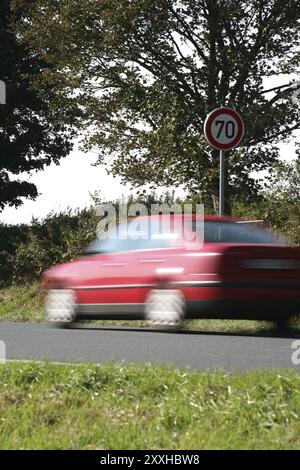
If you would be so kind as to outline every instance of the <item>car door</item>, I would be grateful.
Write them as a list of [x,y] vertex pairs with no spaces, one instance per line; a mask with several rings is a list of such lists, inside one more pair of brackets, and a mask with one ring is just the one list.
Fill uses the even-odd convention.
[[100,317],[109,313],[121,319],[123,315],[140,318],[143,313],[143,305],[150,290],[156,287],[159,279],[159,271],[178,263],[178,254],[180,250],[179,238],[176,233],[172,235],[165,232],[157,234],[157,227],[149,226],[149,218],[144,218],[140,228],[137,232],[131,222],[126,225],[126,233],[124,237],[120,236],[116,239],[99,245],[99,251],[103,250],[105,252],[97,254],[90,259],[91,264],[88,275],[80,289],[79,301],[87,311],[93,311]]

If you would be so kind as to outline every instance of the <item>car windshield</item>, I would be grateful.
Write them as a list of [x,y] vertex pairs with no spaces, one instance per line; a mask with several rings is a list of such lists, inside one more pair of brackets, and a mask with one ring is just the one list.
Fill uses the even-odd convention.
[[[288,241],[276,234],[262,227],[259,227],[252,223],[221,222],[215,221],[205,221],[204,226],[204,238],[205,242],[216,243],[242,243],[265,244],[288,244]],[[197,224],[203,222],[194,221],[193,223],[197,228]]]
[[83,255],[88,255],[95,254],[121,252],[150,249],[167,248],[174,246],[179,236],[174,229],[174,227],[169,227],[162,225],[158,220],[142,219],[140,222],[137,218],[127,223],[122,223],[109,232],[107,238],[103,239],[99,237],[95,240],[83,251]]

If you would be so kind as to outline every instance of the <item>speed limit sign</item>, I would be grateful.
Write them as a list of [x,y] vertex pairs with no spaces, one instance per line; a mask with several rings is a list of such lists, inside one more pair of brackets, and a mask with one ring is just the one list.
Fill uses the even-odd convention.
[[243,121],[239,114],[233,109],[225,107],[221,107],[211,112],[207,117],[204,124],[204,133],[207,140],[215,149],[226,151],[236,147],[240,142],[244,134],[244,126]]
[[207,117],[204,124],[204,133],[207,140],[211,146],[220,151],[220,173],[219,196],[219,214],[224,216],[225,200],[225,152],[236,147],[242,140],[244,133],[244,124],[240,115],[233,109],[226,107],[220,107],[211,112]]

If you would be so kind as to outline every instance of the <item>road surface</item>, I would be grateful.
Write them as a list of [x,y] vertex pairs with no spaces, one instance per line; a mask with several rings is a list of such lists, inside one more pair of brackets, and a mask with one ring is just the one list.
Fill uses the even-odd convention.
[[[5,341],[7,359],[44,360],[75,363],[83,361],[97,363],[115,361],[129,363],[162,363],[180,367],[189,367],[203,371],[208,370],[241,371],[266,368],[292,368],[300,372],[300,365],[294,365],[291,358],[294,351],[292,345],[296,338],[221,334],[206,333],[187,331],[172,332],[130,328],[117,328],[81,326],[67,330],[54,328],[44,324],[0,322],[0,341]],[[298,340],[300,350],[300,336]]]

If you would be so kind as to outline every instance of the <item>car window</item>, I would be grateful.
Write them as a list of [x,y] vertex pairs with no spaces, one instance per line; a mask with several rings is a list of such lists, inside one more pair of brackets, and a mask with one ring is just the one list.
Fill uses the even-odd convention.
[[104,239],[99,238],[95,240],[84,250],[83,254],[85,255],[103,253],[123,252],[137,250],[164,248],[175,246],[180,234],[177,232],[175,227],[165,225],[158,220],[142,219],[140,222],[137,218],[127,223],[123,223],[119,225],[109,234],[108,238]]
[[[264,228],[259,227],[250,223],[221,222],[215,221],[204,221],[204,241],[212,243],[244,243],[267,244],[287,244],[287,241],[279,236]],[[194,221],[192,222],[196,225],[202,222]]]

